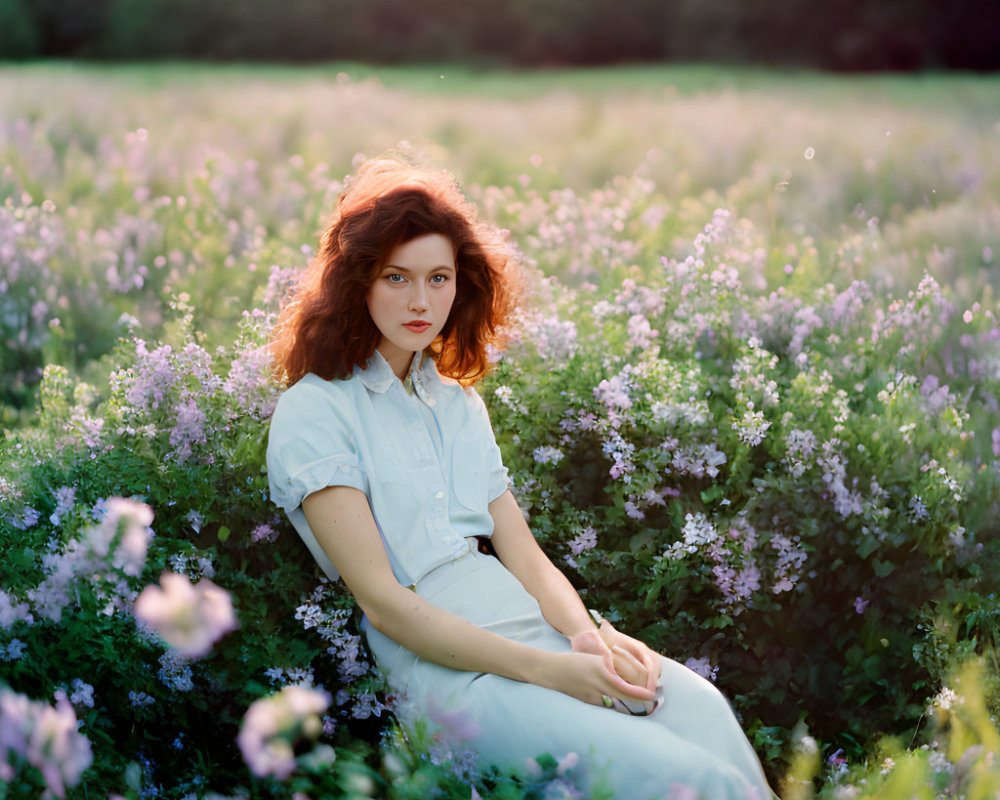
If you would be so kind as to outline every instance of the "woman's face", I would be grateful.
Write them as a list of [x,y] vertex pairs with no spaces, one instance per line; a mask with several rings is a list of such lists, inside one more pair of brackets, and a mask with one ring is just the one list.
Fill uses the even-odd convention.
[[382,335],[377,348],[400,378],[405,377],[414,353],[427,347],[440,333],[448,318],[456,293],[456,265],[451,241],[441,234],[427,234],[400,245],[393,249],[368,292],[367,305],[371,318]]

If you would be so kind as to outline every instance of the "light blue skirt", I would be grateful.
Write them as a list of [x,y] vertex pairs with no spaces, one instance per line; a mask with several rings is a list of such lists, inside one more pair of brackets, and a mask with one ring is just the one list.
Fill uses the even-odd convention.
[[[631,716],[583,702],[562,693],[488,673],[457,671],[422,659],[369,626],[365,626],[368,643],[391,688],[402,696],[396,714],[405,723],[421,718],[438,722],[444,736],[465,739],[450,744],[479,753],[480,761],[524,772],[533,758],[547,752],[559,761],[573,752],[579,758],[584,784],[609,786],[619,800],[704,797],[710,800],[767,800],[773,797],[754,751],[742,731],[727,700],[710,682],[673,660],[663,658],[661,676],[664,704],[649,716]],[[497,558],[474,551],[438,568],[418,582],[416,592],[430,602],[499,635],[551,652],[569,652],[569,640],[549,625],[535,600]]]

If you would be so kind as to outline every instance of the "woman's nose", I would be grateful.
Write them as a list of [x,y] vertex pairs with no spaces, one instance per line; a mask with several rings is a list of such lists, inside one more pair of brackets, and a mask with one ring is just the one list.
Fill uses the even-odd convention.
[[426,289],[421,283],[416,283],[410,296],[409,306],[412,311],[424,311],[428,306]]

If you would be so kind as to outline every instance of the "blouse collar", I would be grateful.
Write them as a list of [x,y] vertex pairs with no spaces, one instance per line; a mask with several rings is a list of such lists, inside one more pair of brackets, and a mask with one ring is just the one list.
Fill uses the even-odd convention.
[[[437,397],[444,385],[437,371],[434,360],[423,351],[414,356],[407,379],[412,380],[412,384],[418,395],[424,399]],[[355,372],[368,390],[384,395],[398,379],[388,362],[380,352],[376,349],[364,368],[356,367]]]

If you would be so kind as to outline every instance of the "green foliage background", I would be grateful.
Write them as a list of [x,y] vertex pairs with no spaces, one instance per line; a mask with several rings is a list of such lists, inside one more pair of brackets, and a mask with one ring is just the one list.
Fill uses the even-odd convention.
[[824,0],[624,0],[613,5],[599,0],[509,0],[501,4],[475,0],[291,0],[278,4],[263,0],[0,0],[0,58],[69,57],[140,60],[170,58],[203,58],[216,60],[310,62],[345,58],[381,63],[444,62],[552,66],[671,61],[708,61],[713,63],[791,65],[843,70],[954,68],[988,70],[997,68],[997,8],[987,0],[945,4],[922,0],[886,0],[877,4]]

